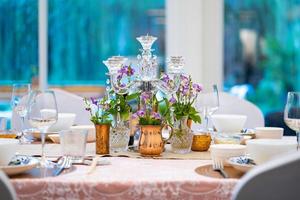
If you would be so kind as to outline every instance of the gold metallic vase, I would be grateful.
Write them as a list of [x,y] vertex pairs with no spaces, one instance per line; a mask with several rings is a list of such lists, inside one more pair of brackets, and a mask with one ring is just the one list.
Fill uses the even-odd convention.
[[161,133],[162,127],[159,125],[142,125],[141,128],[141,133],[139,143],[139,151],[142,156],[160,156],[164,149],[164,142]]
[[211,137],[209,133],[198,133],[193,136],[193,140],[191,149],[194,151],[207,151],[209,149],[211,142]]
[[109,140],[110,128],[110,124],[97,124],[96,126],[95,124],[96,132],[96,154],[109,154]]

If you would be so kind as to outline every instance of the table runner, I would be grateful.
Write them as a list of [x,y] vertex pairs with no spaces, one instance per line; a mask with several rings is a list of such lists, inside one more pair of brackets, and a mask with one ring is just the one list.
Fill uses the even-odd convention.
[[[160,157],[143,157],[137,152],[130,152],[112,153],[109,155],[117,157],[120,156],[124,156],[132,158],[159,159],[176,159],[191,160],[189,159],[196,160],[210,160],[210,153],[209,151],[203,152],[197,152],[191,151],[190,153],[186,154],[176,154],[171,152],[171,148],[169,144],[168,145],[167,143],[165,153],[164,151]],[[17,150],[18,153],[25,155],[40,155],[41,151],[41,145],[37,144],[26,144],[24,145],[20,145]],[[45,147],[45,152],[47,156],[61,156],[61,149],[59,144],[46,144]],[[95,154],[95,143],[87,143],[86,154],[88,156],[94,156]]]

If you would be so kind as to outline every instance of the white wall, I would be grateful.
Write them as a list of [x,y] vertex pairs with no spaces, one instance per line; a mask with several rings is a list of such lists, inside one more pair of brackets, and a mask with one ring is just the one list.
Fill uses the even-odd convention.
[[209,86],[216,83],[222,90],[223,82],[223,12],[223,0],[167,0],[166,11],[166,20],[167,56],[176,55],[181,55],[185,57],[186,66],[185,67],[185,72],[192,75],[193,79],[197,82],[201,83],[205,86]]

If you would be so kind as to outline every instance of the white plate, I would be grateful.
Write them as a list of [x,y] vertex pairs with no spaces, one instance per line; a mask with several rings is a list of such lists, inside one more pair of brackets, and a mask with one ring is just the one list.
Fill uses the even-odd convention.
[[244,173],[248,171],[254,167],[256,166],[252,159],[248,156],[239,156],[235,157],[232,157],[227,160],[227,163],[231,165],[231,166],[239,171],[244,172]]
[[[26,134],[29,134],[33,137],[40,140],[41,139],[41,135],[39,130],[32,129],[29,129],[25,130]],[[47,136],[49,135],[52,134],[58,134],[58,132],[52,132],[50,133],[46,133],[46,139],[51,139]]]
[[39,164],[39,160],[36,158],[32,157],[28,157],[29,160],[28,163],[22,163],[18,165],[14,165],[0,166],[0,169],[4,171],[7,175],[12,176],[10,175],[15,175],[23,173],[34,168]]

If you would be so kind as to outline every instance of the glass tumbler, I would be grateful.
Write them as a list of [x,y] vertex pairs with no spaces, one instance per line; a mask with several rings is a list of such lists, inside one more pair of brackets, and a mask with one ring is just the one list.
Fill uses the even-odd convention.
[[83,162],[86,150],[87,135],[88,131],[86,130],[65,130],[59,132],[60,136],[60,143],[62,151],[63,156],[65,156],[69,158],[74,162],[79,163]]

